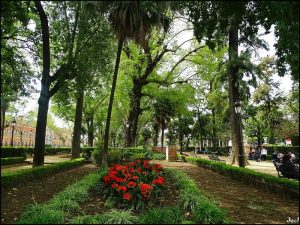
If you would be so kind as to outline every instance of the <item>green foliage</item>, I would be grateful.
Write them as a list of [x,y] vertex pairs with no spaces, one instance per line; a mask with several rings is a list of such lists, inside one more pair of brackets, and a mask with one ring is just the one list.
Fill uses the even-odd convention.
[[143,224],[180,224],[183,219],[183,214],[182,210],[178,207],[165,207],[161,208],[157,208],[151,209],[146,212],[140,216],[140,223]]
[[104,214],[92,215],[80,216],[73,219],[68,223],[73,224],[137,224],[139,221],[137,216],[132,215],[131,211],[129,210],[120,211],[122,210],[112,210],[109,212]]
[[4,165],[10,165],[14,164],[23,163],[25,161],[26,157],[10,157],[6,158],[1,158],[1,163],[2,167]]
[[105,224],[133,224],[138,222],[138,217],[133,215],[132,215],[130,210],[116,210],[114,209],[109,212],[110,213],[105,214],[106,220]]
[[96,215],[91,215],[79,216],[72,219],[67,223],[69,224],[105,224],[107,220],[107,218],[106,214],[100,214]]
[[192,220],[197,224],[227,224],[227,221],[224,220],[224,212],[219,208],[215,205],[211,204],[207,199],[206,201],[202,201],[202,203],[201,204],[197,204],[192,215]]
[[49,208],[47,205],[43,206],[37,205],[33,205],[23,214],[21,219],[16,223],[19,224],[62,224],[64,220],[64,215],[63,211]]
[[81,159],[77,159],[59,163],[51,165],[38,167],[33,167],[35,168],[29,169],[20,170],[13,172],[5,172],[1,173],[1,186],[3,187],[7,187],[18,184],[22,183],[29,180],[42,178],[61,171],[72,168],[76,166],[82,165],[84,163],[84,159],[80,158]]
[[31,148],[26,148],[20,147],[22,148],[6,147],[1,147],[1,158],[14,157],[26,157],[26,153],[31,151],[33,149]]
[[153,153],[152,157],[150,158],[153,160],[165,160],[166,158],[165,154],[161,153]]
[[[132,161],[141,158],[148,158],[150,157],[150,153],[146,148],[142,147],[137,147],[135,148],[109,148],[108,155],[108,162],[109,164],[114,163],[120,163],[123,161]],[[100,165],[101,161],[101,151],[102,151],[101,147],[99,148],[95,148],[97,149],[92,152],[92,160],[98,165]]]

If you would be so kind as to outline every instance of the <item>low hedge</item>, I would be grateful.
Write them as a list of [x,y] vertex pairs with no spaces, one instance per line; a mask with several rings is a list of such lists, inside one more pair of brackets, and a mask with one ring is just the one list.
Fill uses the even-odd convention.
[[295,180],[291,180],[283,178],[277,177],[259,172],[246,168],[242,168],[234,166],[223,164],[225,163],[214,162],[204,159],[197,158],[191,157],[186,157],[186,160],[190,163],[209,169],[224,175],[229,176],[234,179],[241,181],[248,184],[252,184],[259,187],[266,189],[266,191],[281,194],[286,197],[295,198],[293,197],[299,198],[299,181]]
[[25,161],[26,157],[9,157],[7,158],[1,158],[1,166],[6,165],[11,165],[15,164],[22,163]]
[[290,152],[294,153],[297,159],[299,159],[299,146],[290,146],[274,145],[266,145],[266,148],[268,152],[268,155],[272,155],[274,152],[275,151],[279,152],[283,154],[285,154],[289,152]]
[[42,178],[49,175],[65,170],[81,165],[85,162],[83,158],[78,158],[80,159],[76,159],[59,163],[54,164],[46,166],[35,167],[30,169],[25,169],[12,172],[7,172],[1,173],[1,187],[7,187],[25,182],[33,179],[37,179]]
[[[1,158],[14,157],[22,157],[27,155],[25,154],[33,154],[34,150],[34,148],[30,147],[2,147],[1,150]],[[45,155],[54,155],[58,153],[59,152],[64,152],[71,153],[71,148],[69,147],[56,147],[58,148],[50,147],[46,147],[45,150]],[[96,149],[96,147],[84,147],[80,149],[81,154],[82,153],[90,153]]]
[[[119,163],[117,164],[124,162],[132,161],[136,159],[143,158],[151,159],[153,155],[152,151],[150,151],[143,147],[137,147],[135,148],[110,148],[108,152],[108,164]],[[97,148],[92,154],[92,158],[96,164],[100,165],[101,159],[101,153],[102,149],[101,148]]]

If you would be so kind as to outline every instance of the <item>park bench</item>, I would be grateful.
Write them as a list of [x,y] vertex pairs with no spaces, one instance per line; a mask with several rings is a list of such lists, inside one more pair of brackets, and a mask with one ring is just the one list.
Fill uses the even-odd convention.
[[280,163],[273,161],[273,163],[275,167],[278,174],[278,177],[282,177],[290,179],[290,178],[295,179],[299,179],[299,168],[294,167],[292,164],[288,164],[288,165]]
[[226,164],[226,161],[224,160],[219,159],[217,155],[213,154],[209,154],[208,156],[211,161],[221,162]]

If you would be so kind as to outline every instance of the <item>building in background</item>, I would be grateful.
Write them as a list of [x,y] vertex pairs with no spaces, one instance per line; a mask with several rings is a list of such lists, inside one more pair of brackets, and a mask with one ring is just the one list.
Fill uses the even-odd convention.
[[[8,126],[4,128],[3,137],[3,146],[11,146],[12,142],[14,147],[33,147],[35,142],[35,127],[33,126],[28,125],[24,125],[16,123],[15,127],[13,128],[12,126]],[[45,145],[51,146],[54,147],[70,147],[71,145],[71,134],[72,132],[67,129],[61,129],[58,131],[54,131],[47,127],[46,130],[46,134]]]

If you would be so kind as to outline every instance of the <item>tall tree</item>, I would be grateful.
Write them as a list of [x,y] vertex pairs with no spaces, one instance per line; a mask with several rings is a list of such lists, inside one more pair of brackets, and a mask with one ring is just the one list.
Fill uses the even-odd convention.
[[228,40],[228,52],[229,56],[228,73],[229,106],[231,122],[231,130],[233,153],[234,155],[232,163],[238,163],[240,167],[245,167],[245,160],[243,147],[238,148],[242,141],[241,132],[235,132],[240,130],[241,121],[238,115],[235,113],[234,106],[236,102],[241,100],[239,85],[243,75],[243,68],[240,63],[239,58],[239,52],[238,48],[240,44],[244,43],[253,47],[262,46],[264,47],[263,43],[257,36],[259,20],[263,21],[263,14],[256,5],[256,2],[249,1],[235,2],[219,2],[208,1],[206,2],[199,2],[196,4],[189,4],[189,16],[194,26],[194,33],[199,42],[205,39],[207,45],[212,49]]
[[29,58],[28,53],[31,55],[35,55],[37,50],[34,46],[34,44],[38,39],[33,30],[29,29],[29,26],[32,22],[29,17],[33,16],[32,9],[33,8],[31,2],[21,1],[17,2],[5,1],[1,3],[1,133],[0,146],[2,146],[3,134],[4,128],[8,126],[5,122],[5,115],[10,106],[11,103],[15,102],[24,96],[30,96],[31,93],[35,91],[34,84],[35,79],[37,76],[33,71],[33,70],[28,59]]
[[113,29],[118,39],[118,48],[115,66],[110,97],[106,122],[105,131],[104,142],[102,154],[102,166],[106,166],[107,164],[108,146],[111,115],[114,97],[119,66],[121,53],[124,41],[128,39],[132,39],[142,46],[146,44],[153,25],[162,25],[161,16],[158,16],[157,11],[154,11],[149,8],[148,9],[142,6],[143,3],[136,1],[122,2],[117,2],[112,8],[110,15],[110,20],[111,20]]

